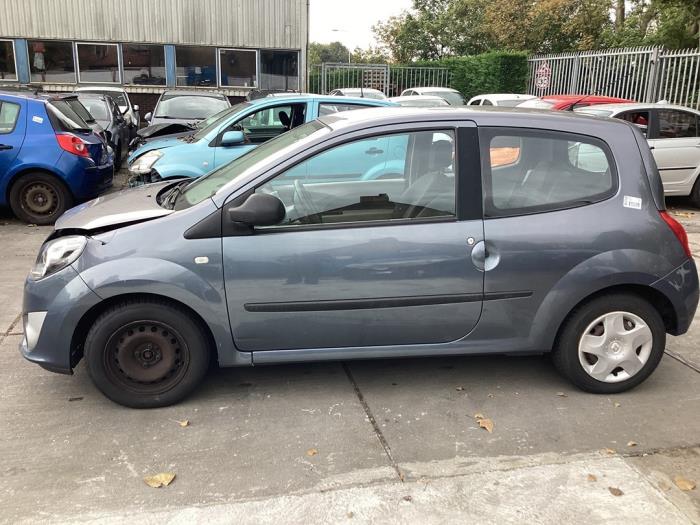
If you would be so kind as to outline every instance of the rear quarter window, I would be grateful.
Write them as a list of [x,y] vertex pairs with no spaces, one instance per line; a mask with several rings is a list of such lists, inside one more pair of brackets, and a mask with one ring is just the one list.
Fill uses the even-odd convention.
[[20,105],[13,103],[0,100],[0,134],[9,134],[14,130],[20,113]]
[[530,130],[507,128],[485,128],[481,130],[483,187],[484,186],[484,213],[490,217],[507,216],[550,211],[585,205],[607,199],[616,192],[618,185],[617,173],[611,151],[606,143],[597,138],[563,132]]

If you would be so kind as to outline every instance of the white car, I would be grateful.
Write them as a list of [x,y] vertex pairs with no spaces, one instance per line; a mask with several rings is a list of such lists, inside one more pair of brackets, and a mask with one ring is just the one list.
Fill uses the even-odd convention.
[[533,95],[519,94],[484,94],[473,97],[469,100],[468,105],[494,106],[515,107],[527,100],[538,98]]
[[334,96],[344,96],[364,98],[369,98],[374,99],[383,100],[387,99],[386,95],[381,91],[376,89],[368,88],[338,88],[340,89],[335,89],[330,92],[329,95]]
[[110,96],[118,107],[129,125],[131,138],[135,135],[140,123],[139,106],[132,104],[126,91],[122,87],[94,85],[95,86],[84,86],[76,88],[75,91],[81,93],[95,93]]
[[399,104],[400,106],[411,107],[440,107],[449,106],[449,104],[444,98],[436,96],[420,95],[415,96],[402,96],[389,98],[389,101]]
[[698,180],[700,173],[700,111],[685,107],[667,104],[658,104],[631,103],[627,104],[616,104],[594,105],[577,109],[576,112],[598,116],[618,118],[636,124],[646,136],[660,172],[666,196],[689,196],[694,206],[700,207],[700,184]]
[[458,91],[452,88],[436,87],[416,87],[404,90],[401,94],[401,97],[425,95],[428,96],[436,96],[445,99],[449,105],[456,106],[466,105],[466,101],[463,95]]

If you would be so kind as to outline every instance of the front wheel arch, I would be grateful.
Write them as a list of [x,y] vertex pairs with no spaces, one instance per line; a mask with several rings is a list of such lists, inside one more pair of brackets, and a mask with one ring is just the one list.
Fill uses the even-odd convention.
[[70,356],[70,365],[73,369],[83,357],[83,346],[88,332],[97,319],[105,312],[116,305],[121,303],[134,301],[154,301],[166,303],[186,311],[198,324],[207,337],[207,343],[211,349],[210,356],[212,363],[218,366],[218,354],[214,336],[209,326],[199,314],[186,304],[168,297],[155,294],[139,293],[118,295],[107,298],[94,306],[86,312],[77,324],[71,339]]

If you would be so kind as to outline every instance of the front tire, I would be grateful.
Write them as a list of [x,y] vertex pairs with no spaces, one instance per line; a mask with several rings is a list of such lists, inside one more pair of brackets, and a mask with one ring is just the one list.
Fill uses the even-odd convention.
[[198,321],[192,318],[184,309],[166,302],[147,300],[133,300],[116,305],[105,312],[95,321],[86,338],[84,353],[89,374],[97,388],[110,399],[124,406],[135,408],[151,408],[167,406],[179,402],[191,393],[203,380],[209,365],[209,339]]
[[53,224],[72,204],[72,196],[63,183],[54,176],[46,173],[35,172],[22,175],[13,184],[10,191],[10,206],[15,216],[24,222],[40,225]]
[[596,298],[576,308],[569,316],[563,325],[552,353],[553,362],[558,370],[573,383],[584,391],[600,394],[618,393],[631,389],[643,382],[657,367],[665,348],[665,327],[659,312],[647,301],[632,294],[608,294]]

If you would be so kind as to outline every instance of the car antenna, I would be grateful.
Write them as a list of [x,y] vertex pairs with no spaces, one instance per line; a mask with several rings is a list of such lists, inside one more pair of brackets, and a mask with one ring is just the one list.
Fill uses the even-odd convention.
[[628,78],[636,69],[636,62],[633,61],[631,64],[631,70],[627,74],[620,78],[620,77],[611,79],[607,84],[600,88],[592,92],[585,95],[571,104],[568,109],[568,111],[574,111],[576,105],[580,103],[590,97],[598,95],[604,90],[615,85],[617,83]]

